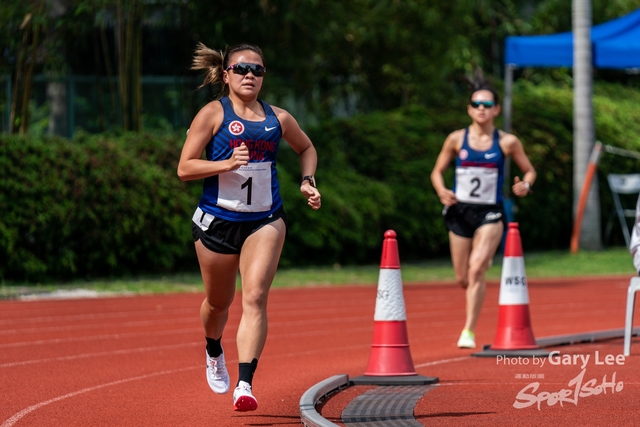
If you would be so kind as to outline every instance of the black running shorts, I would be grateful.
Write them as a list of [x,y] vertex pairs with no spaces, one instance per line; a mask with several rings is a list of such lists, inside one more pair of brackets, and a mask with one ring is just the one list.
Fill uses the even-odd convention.
[[445,225],[448,230],[459,236],[467,238],[472,238],[479,227],[486,224],[502,222],[506,230],[507,223],[506,215],[502,204],[490,205],[484,205],[460,203],[455,204],[444,208],[443,212]]
[[192,234],[195,242],[201,240],[204,246],[208,249],[214,252],[224,254],[239,254],[246,239],[252,234],[264,226],[277,220],[282,218],[287,229],[287,219],[283,206],[274,212],[274,213],[263,219],[253,221],[241,222],[233,222],[218,218],[203,212],[198,224],[195,215],[192,221]]

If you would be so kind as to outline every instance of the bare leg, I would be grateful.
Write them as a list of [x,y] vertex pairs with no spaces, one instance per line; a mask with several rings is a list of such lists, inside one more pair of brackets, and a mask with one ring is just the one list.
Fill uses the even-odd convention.
[[466,304],[467,302],[465,329],[474,332],[482,307],[486,293],[486,287],[485,274],[489,267],[501,240],[504,228],[502,223],[484,224],[479,228],[474,235],[473,242],[468,264],[468,285],[466,293]]
[[205,289],[206,296],[201,306],[200,313],[206,337],[220,339],[228,319],[228,310],[234,298],[235,292],[236,276],[238,271],[239,255],[231,255],[215,253],[205,248],[201,241],[197,241],[195,245]]
[[450,231],[449,233],[450,249],[452,260],[456,281],[462,288],[467,289],[468,285],[468,275],[469,259],[472,248],[473,239],[459,236]]
[[238,359],[240,363],[250,363],[254,358],[259,359],[266,341],[268,327],[267,312],[267,303],[269,290],[276,272],[286,233],[286,227],[282,218],[261,228],[250,236],[244,243],[240,257],[240,271],[242,279],[242,303],[243,311],[237,334]]

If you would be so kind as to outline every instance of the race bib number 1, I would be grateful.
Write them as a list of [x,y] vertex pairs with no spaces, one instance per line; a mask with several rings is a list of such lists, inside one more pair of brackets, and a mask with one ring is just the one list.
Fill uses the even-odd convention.
[[498,188],[498,170],[495,168],[471,167],[458,167],[456,170],[456,197],[458,201],[466,203],[479,204],[495,204],[496,202]]
[[272,205],[271,176],[271,162],[264,162],[260,163],[252,163],[242,166],[237,170],[220,174],[218,178],[219,180],[218,205],[219,206],[232,211],[243,212],[262,212],[270,210]]

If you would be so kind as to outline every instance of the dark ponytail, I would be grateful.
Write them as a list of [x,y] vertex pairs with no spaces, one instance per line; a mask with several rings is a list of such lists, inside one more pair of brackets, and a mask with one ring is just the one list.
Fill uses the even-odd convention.
[[491,82],[484,74],[483,70],[478,66],[473,73],[471,77],[465,75],[465,79],[469,87],[470,94],[469,97],[470,102],[473,94],[479,91],[484,90],[491,92],[493,96],[495,103],[499,105],[499,96],[495,88]]

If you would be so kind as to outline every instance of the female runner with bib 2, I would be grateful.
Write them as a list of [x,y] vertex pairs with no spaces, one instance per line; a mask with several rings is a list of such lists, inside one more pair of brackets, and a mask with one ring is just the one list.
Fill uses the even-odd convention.
[[[523,148],[521,141],[514,135],[498,130],[494,125],[494,120],[500,112],[497,91],[489,84],[481,80],[473,87],[467,111],[472,120],[471,126],[453,132],[446,138],[431,175],[431,181],[444,207],[444,220],[449,234],[451,254],[456,280],[466,291],[466,320],[457,344],[461,348],[475,348],[475,329],[486,293],[485,274],[501,241],[506,223],[502,194],[505,159],[510,156],[524,174],[522,180],[516,176],[511,190],[516,196],[523,197],[530,192],[536,178],[536,173]],[[443,175],[449,165],[455,158],[455,181],[452,189],[446,188]]]
[[239,270],[242,283],[242,315],[236,335],[239,367],[239,375],[233,395],[234,410],[251,411],[257,409],[257,401],[252,390],[254,374],[267,337],[267,302],[269,290],[276,271],[287,230],[286,217],[280,195],[276,167],[276,156],[280,139],[285,140],[299,156],[302,178],[299,189],[312,209],[320,209],[321,200],[314,178],[317,162],[317,153],[311,141],[288,111],[270,105],[258,98],[266,71],[263,53],[259,47],[245,44],[233,47],[224,52],[210,49],[200,43],[195,53],[192,69],[207,71],[203,86],[220,84],[222,97],[205,105],[194,118],[183,147],[178,167],[178,175],[183,181],[204,179],[202,196],[192,219],[192,231],[206,295],[200,309],[206,342],[206,375],[209,386],[216,394],[229,392],[230,382],[221,341],[236,289],[236,277]]

